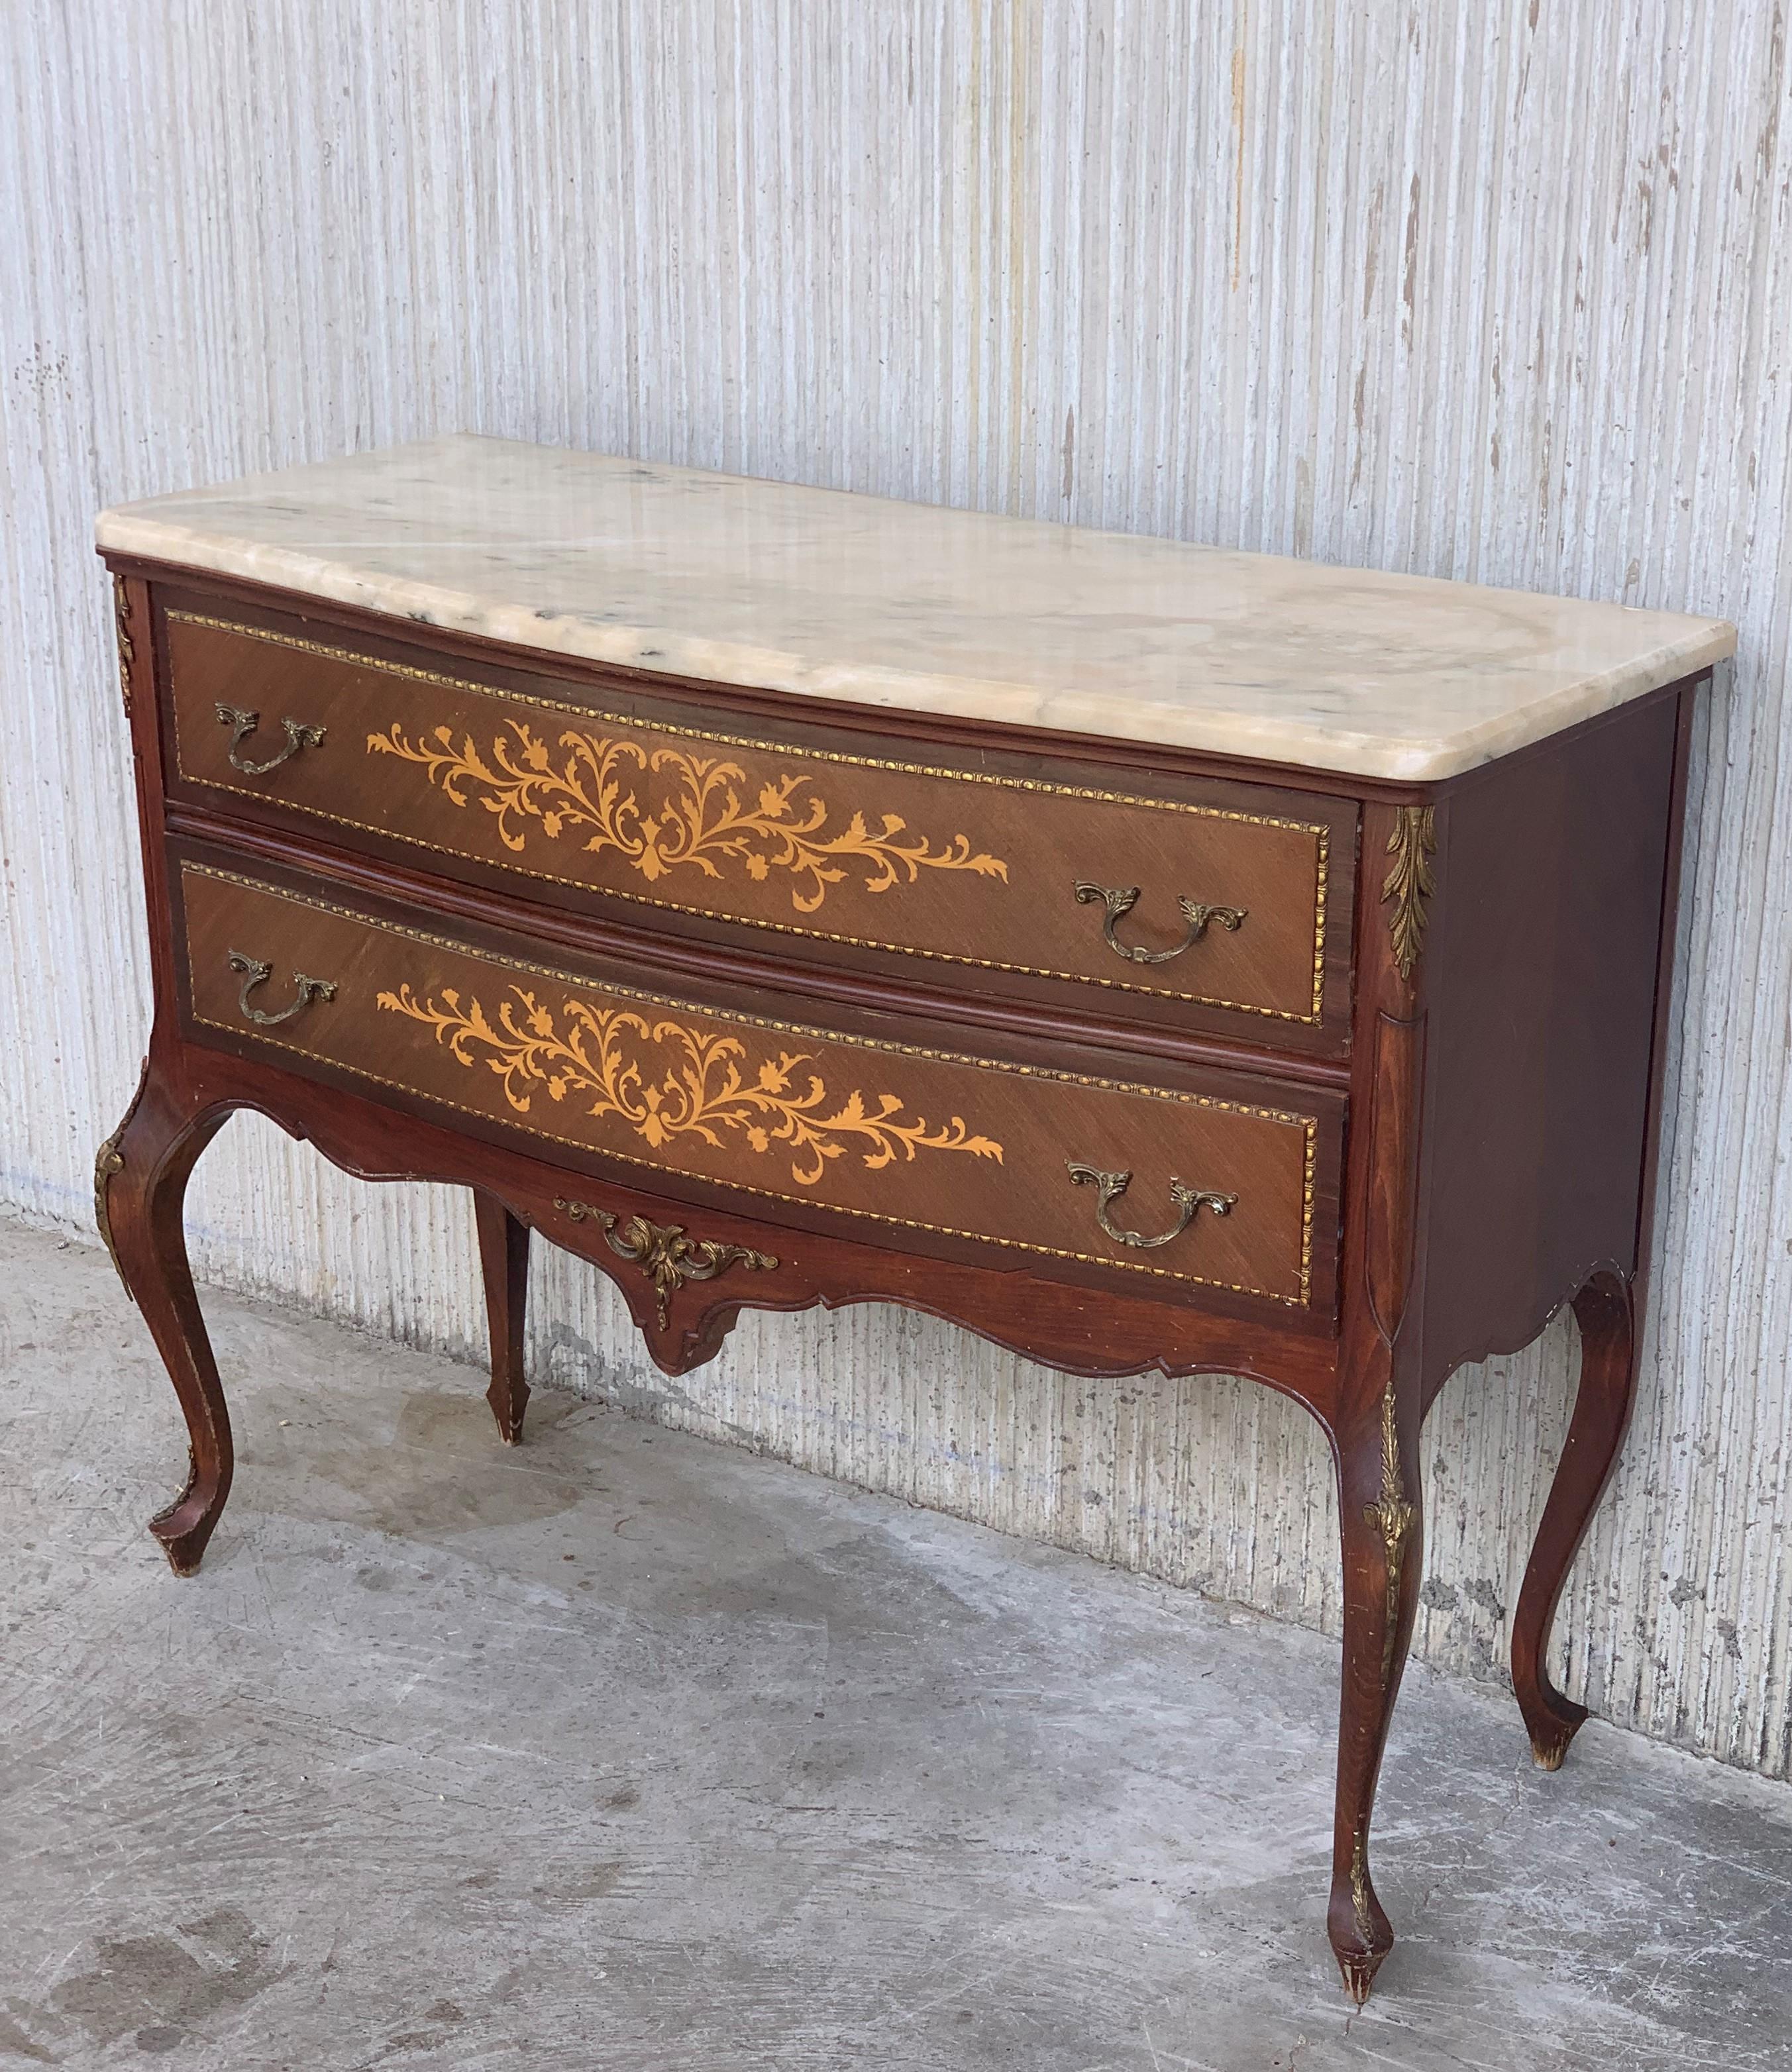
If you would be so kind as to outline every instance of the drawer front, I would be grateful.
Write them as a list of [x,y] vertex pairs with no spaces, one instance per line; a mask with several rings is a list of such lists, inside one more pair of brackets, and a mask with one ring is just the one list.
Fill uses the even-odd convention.
[[556,1145],[857,1219],[1030,1254],[1091,1263],[1153,1282],[1215,1286],[1298,1309],[1330,1308],[1329,1251],[1315,1256],[1315,1186],[1330,1196],[1341,1135],[1337,1104],[1225,1099],[857,1035],[678,998],[532,961],[183,858],[175,874],[187,947],[187,1014],[195,1035],[269,1046],[290,1067],[331,1067],[375,1097],[395,1094],[535,1139],[544,1157]]
[[629,713],[570,701],[577,687],[509,672],[493,681],[174,606],[166,613],[176,771],[180,783],[321,822],[351,847],[368,835],[407,845],[458,876],[518,874],[551,900],[582,890],[648,909],[774,931],[811,956],[828,944],[977,969],[999,990],[1042,980],[1087,989],[1090,1005],[1180,1003],[1293,1032],[1342,1031],[1349,986],[1342,962],[1353,857],[1354,806],[1253,786],[1194,783],[1175,800],[1072,781],[938,764],[893,741],[885,753],[766,738],[712,724],[699,701]]

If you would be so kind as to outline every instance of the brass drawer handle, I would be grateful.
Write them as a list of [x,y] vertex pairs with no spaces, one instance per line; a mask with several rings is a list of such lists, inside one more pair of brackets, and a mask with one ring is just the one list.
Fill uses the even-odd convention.
[[286,747],[261,763],[246,759],[239,754],[240,744],[259,726],[259,713],[218,702],[215,708],[219,723],[230,726],[232,731],[227,756],[232,767],[245,774],[258,776],[273,771],[306,746],[321,747],[325,739],[324,728],[299,722],[289,717],[282,722],[287,738]]
[[268,1013],[249,1005],[249,994],[271,976],[272,965],[232,950],[228,954],[228,968],[243,976],[239,1003],[241,1013],[249,1021],[262,1026],[274,1026],[292,1019],[314,1000],[327,1001],[334,999],[337,989],[335,982],[314,979],[295,972],[294,980],[298,991],[291,1005],[277,1013]]
[[1106,911],[1102,932],[1111,949],[1127,960],[1141,964],[1159,964],[1173,960],[1202,938],[1210,922],[1216,922],[1231,932],[1236,932],[1247,918],[1247,910],[1179,898],[1177,904],[1187,925],[1184,942],[1170,949],[1156,952],[1119,941],[1115,925],[1133,909],[1141,895],[1141,887],[1110,888],[1079,880],[1073,887],[1079,903],[1103,902]]
[[1132,1178],[1131,1171],[1108,1172],[1075,1161],[1066,1161],[1072,1184],[1095,1186],[1099,1192],[1095,1214],[1101,1230],[1116,1242],[1136,1248],[1155,1248],[1166,1244],[1182,1234],[1202,1206],[1216,1215],[1226,1215],[1237,1202],[1237,1195],[1194,1188],[1173,1177],[1169,1184],[1171,1199],[1178,1210],[1178,1219],[1171,1229],[1157,1236],[1148,1236],[1117,1227],[1108,1216],[1109,1204],[1124,1193]]

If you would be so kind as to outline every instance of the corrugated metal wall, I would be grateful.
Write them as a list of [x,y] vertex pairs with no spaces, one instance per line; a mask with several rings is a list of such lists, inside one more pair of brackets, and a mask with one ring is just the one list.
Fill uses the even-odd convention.
[[[91,1152],[129,1097],[148,1013],[125,748],[90,515],[101,504],[454,426],[1238,545],[1733,615],[1743,630],[1737,676],[1712,717],[1695,784],[1687,953],[1650,1349],[1631,1449],[1566,1601],[1565,1681],[1608,1716],[1780,1775],[1792,1770],[1788,1345],[1792,1340],[1792,732],[1786,716],[1792,558],[1792,88],[1778,0],[1498,1],[1485,9],[1303,0],[630,0],[545,7],[531,0],[27,0],[0,11],[0,409],[5,457],[0,850],[9,960],[0,977],[0,1196],[34,1217],[89,1227]],[[1337,1616],[1330,1466],[1300,1412],[1243,1385],[1087,1386],[1028,1367],[943,1326],[883,1310],[746,1323],[717,1365],[673,1388],[651,1375],[594,1276],[557,1256],[536,1271],[535,1356],[547,1373],[684,1426],[1326,1626]],[[202,1270],[431,1346],[481,1350],[470,1214],[456,1196],[349,1183],[258,1122],[240,1120],[209,1154],[191,1203]],[[1433,1413],[1424,1655],[1471,1674],[1497,1666],[1572,1373],[1572,1326],[1560,1321],[1530,1354],[1461,1375]]]

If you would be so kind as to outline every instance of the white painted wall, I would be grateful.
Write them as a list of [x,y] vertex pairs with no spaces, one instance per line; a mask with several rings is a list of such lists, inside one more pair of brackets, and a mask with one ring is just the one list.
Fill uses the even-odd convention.
[[[90,1229],[90,1157],[132,1089],[149,1009],[126,756],[91,515],[103,504],[457,426],[1001,510],[1735,617],[1741,656],[1700,746],[1687,879],[1691,904],[1650,1347],[1633,1443],[1566,1600],[1565,1682],[1607,1716],[1779,1776],[1792,1773],[1792,731],[1786,717],[1792,582],[1792,89],[1779,0],[1494,0],[1484,8],[1359,0],[18,0],[0,10],[0,1197],[31,1218]],[[537,1268],[534,1356],[544,1373],[688,1428],[1329,1626],[1338,1612],[1330,1466],[1300,1412],[1243,1384],[1084,1385],[1026,1366],[940,1325],[887,1311],[747,1322],[715,1366],[673,1388],[651,1375],[596,1276],[559,1256]],[[258,1122],[237,1121],[208,1156],[191,1201],[195,1252],[207,1276],[471,1356],[483,1350],[470,1214],[457,1196],[347,1182]],[[1461,1375],[1433,1413],[1424,1655],[1467,1674],[1498,1665],[1575,1357],[1565,1320],[1529,1354]]]

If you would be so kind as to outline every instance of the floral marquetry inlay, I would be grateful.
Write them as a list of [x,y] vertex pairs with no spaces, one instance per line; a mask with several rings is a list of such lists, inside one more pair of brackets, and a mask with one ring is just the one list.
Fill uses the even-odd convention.
[[[813,914],[853,864],[864,869],[864,890],[880,893],[916,879],[923,869],[968,871],[1006,881],[1007,864],[956,834],[942,848],[908,832],[901,816],[885,812],[875,832],[859,810],[832,833],[828,802],[804,790],[809,779],[787,772],[762,784],[750,804],[742,797],[748,780],[741,765],[665,746],[649,750],[634,740],[565,730],[553,747],[523,722],[511,720],[485,753],[465,734],[458,746],[446,725],[412,742],[399,725],[368,737],[368,749],[419,766],[454,805],[465,807],[472,796],[496,819],[499,838],[512,853],[523,850],[532,822],[548,840],[579,835],[587,853],[616,852],[651,882],[688,865],[714,880],[737,864],[755,882],[787,872],[795,910]],[[643,804],[635,786],[643,779],[665,779],[664,795]]]
[[377,995],[378,1005],[428,1026],[462,1066],[483,1065],[500,1078],[506,1101],[518,1113],[528,1113],[539,1090],[556,1103],[573,1100],[593,1117],[618,1116],[656,1149],[680,1137],[694,1137],[714,1148],[739,1144],[762,1156],[788,1145],[792,1178],[804,1186],[820,1182],[828,1161],[856,1149],[873,1170],[926,1150],[958,1151],[1001,1161],[1002,1146],[954,1116],[939,1128],[903,1116],[904,1100],[892,1093],[832,1095],[804,1053],[783,1052],[754,1063],[740,1039],[668,1018],[650,1021],[630,1009],[603,1008],[569,997],[557,1013],[520,986],[488,1017],[481,1003],[445,987],[438,998],[420,998],[408,984]]

